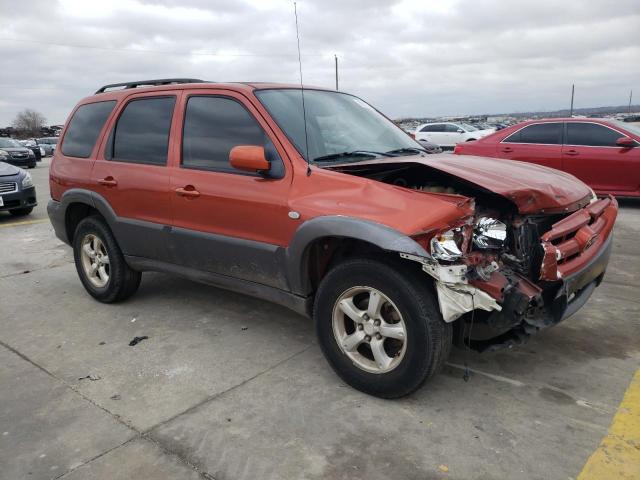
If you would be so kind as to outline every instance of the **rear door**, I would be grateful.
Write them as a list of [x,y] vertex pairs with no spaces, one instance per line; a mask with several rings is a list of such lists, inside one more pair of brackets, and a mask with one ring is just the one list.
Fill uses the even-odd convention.
[[636,192],[640,191],[640,148],[622,148],[616,145],[616,141],[627,134],[604,125],[593,122],[566,122],[566,140],[562,152],[563,169],[579,178],[596,191],[602,193],[615,193]]
[[91,176],[96,192],[106,199],[116,215],[114,231],[125,254],[152,259],[165,260],[168,255],[167,233],[170,223],[170,207],[169,178],[167,164],[169,156],[169,134],[173,127],[174,113],[179,93],[170,91],[133,95],[122,104],[110,126],[110,133],[94,165]]
[[[454,146],[458,143],[465,141],[465,133],[464,129],[460,126],[452,123],[446,123],[445,126],[445,145],[450,146]],[[462,130],[462,132],[459,131]]]
[[510,135],[497,144],[496,149],[496,155],[500,158],[505,158],[513,160],[524,161],[562,170],[562,136],[563,122],[546,122],[530,124],[524,127]]
[[[182,119],[182,141],[177,147],[176,163],[171,168],[171,199],[173,223],[171,242],[174,262],[192,268],[286,289],[286,283],[279,253],[289,242],[296,225],[288,216],[288,193],[293,173],[284,152],[270,128],[254,107],[241,95],[235,92],[208,90],[206,94],[197,90],[185,92],[180,108]],[[264,147],[266,156],[271,164],[271,171],[279,178],[268,178],[234,169],[229,162],[229,151],[237,145],[256,145]]]

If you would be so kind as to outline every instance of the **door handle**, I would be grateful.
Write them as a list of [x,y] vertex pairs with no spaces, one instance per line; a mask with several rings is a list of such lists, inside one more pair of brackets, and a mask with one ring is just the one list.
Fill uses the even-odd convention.
[[506,147],[502,149],[502,152],[507,153],[513,152],[513,149],[510,147]]
[[567,155],[575,156],[580,154],[579,153],[577,150],[575,150],[571,149],[573,150],[568,150],[564,152]]
[[112,176],[108,176],[103,179],[99,180],[98,183],[105,186],[112,187],[117,186],[117,182]]
[[198,192],[192,185],[188,185],[182,188],[177,188],[175,191],[178,196],[180,196],[190,198],[196,198],[200,196],[200,192]]

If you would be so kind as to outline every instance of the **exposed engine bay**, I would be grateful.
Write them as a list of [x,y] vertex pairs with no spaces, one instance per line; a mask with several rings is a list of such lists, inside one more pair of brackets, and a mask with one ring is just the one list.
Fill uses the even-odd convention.
[[[377,164],[372,162],[365,165],[345,165],[335,168],[341,172],[368,178],[399,187],[440,195],[459,196],[473,199],[473,213],[448,230],[413,237],[430,253],[429,257],[401,254],[402,258],[419,262],[425,272],[434,278],[441,312],[445,321],[457,323],[458,340],[478,350],[521,343],[530,335],[567,317],[569,303],[586,293],[584,303],[605,272],[594,271],[595,277],[566,286],[559,263],[568,264],[583,252],[582,248],[565,248],[582,230],[590,231],[596,219],[605,210],[594,208],[579,225],[574,218],[583,214],[585,206],[600,203],[594,195],[582,204],[558,213],[521,214],[516,204],[509,199],[466,180],[418,163]],[[562,235],[552,241],[549,236],[559,224]]]

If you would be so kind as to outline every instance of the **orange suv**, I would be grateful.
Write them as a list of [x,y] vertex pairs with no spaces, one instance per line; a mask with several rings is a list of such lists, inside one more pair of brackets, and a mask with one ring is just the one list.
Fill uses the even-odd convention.
[[443,365],[453,343],[481,350],[517,343],[577,312],[603,278],[609,258],[618,203],[612,197],[598,199],[586,185],[569,174],[536,165],[489,158],[440,154],[427,156],[421,146],[374,108],[353,95],[319,88],[257,83],[211,83],[190,79],[167,79],[108,85],[80,102],[69,117],[51,165],[49,215],[58,237],[73,247],[77,272],[88,293],[105,304],[126,299],[138,289],[142,271],[163,271],[276,302],[314,319],[320,345],[330,365],[350,386],[387,399],[413,392]]

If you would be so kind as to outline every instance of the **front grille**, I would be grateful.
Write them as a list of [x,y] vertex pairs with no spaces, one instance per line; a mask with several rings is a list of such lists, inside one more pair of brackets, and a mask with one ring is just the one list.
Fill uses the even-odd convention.
[[6,194],[13,193],[17,192],[17,183],[15,182],[0,182],[0,194]]
[[28,158],[28,153],[24,152],[11,152],[11,157],[17,159],[21,159]]
[[545,251],[541,269],[541,278],[547,280],[557,280],[573,273],[583,267],[597,252],[607,240],[614,225],[617,214],[617,203],[612,196],[595,201],[552,225],[551,229],[541,236],[542,244]]

